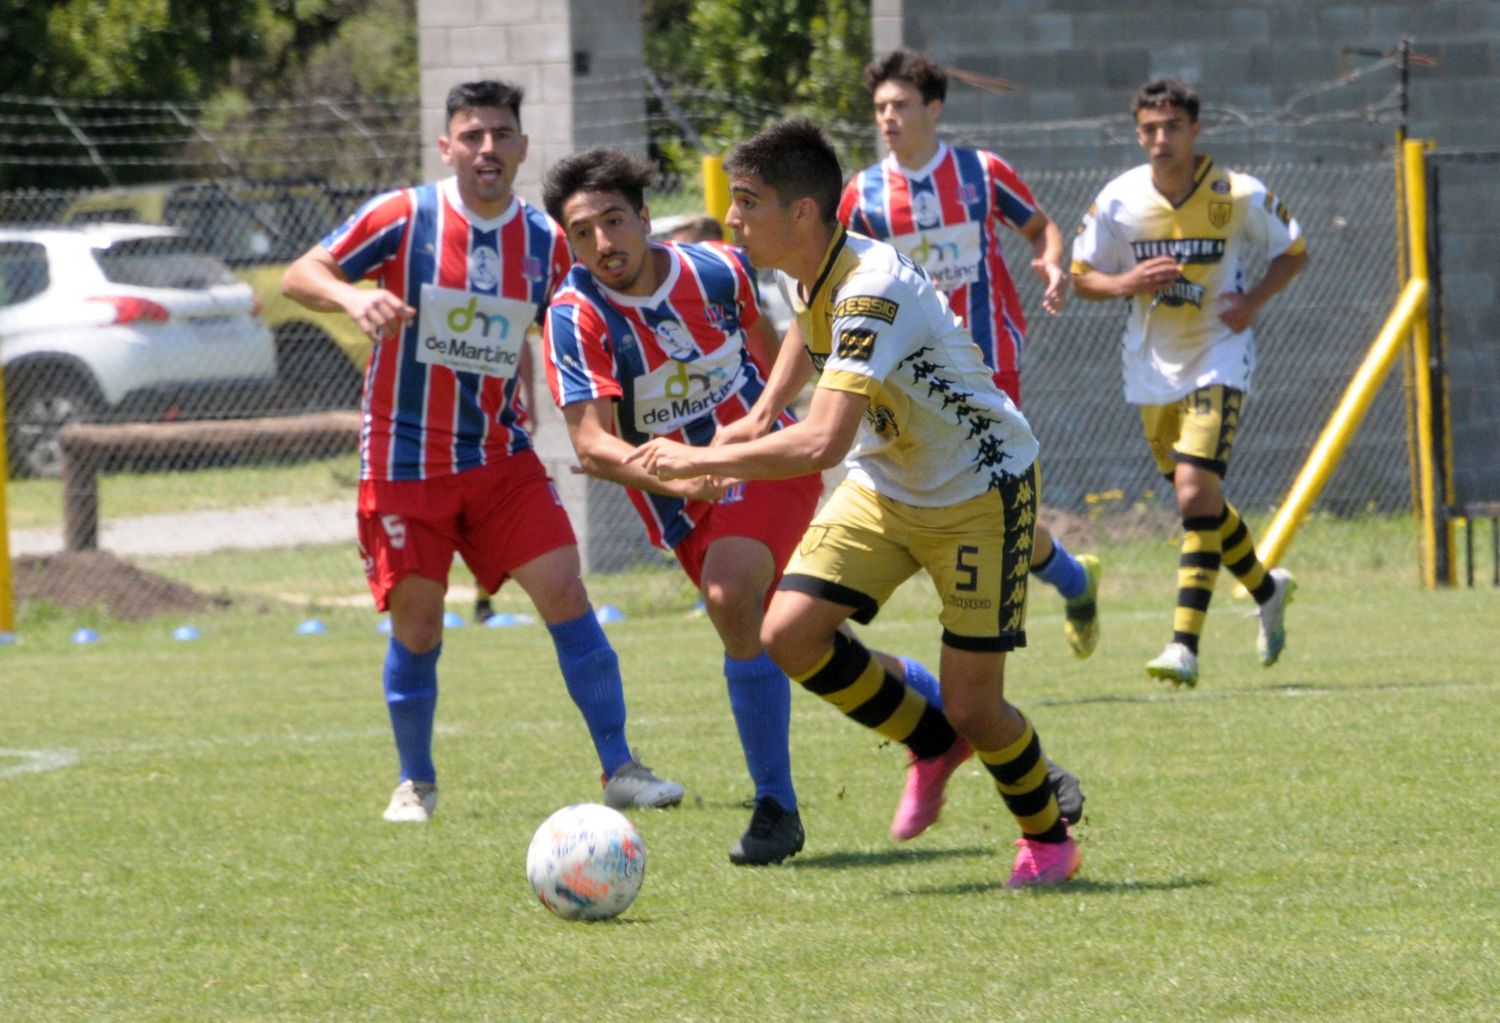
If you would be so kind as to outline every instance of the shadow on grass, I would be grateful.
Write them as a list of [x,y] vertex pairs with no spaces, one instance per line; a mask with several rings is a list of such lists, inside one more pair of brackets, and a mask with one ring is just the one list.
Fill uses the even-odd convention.
[[838,852],[799,857],[788,862],[794,869],[842,869],[854,867],[873,867],[917,864],[949,859],[984,857],[989,858],[994,856],[994,849],[987,846],[943,849],[918,849],[896,848],[884,850],[870,850]]
[[[1150,893],[1208,887],[1212,883],[1203,879],[1182,878],[1157,882],[1109,881],[1094,880],[1086,877],[1077,877],[1061,886],[1025,889],[1024,893],[1030,897],[1048,897],[1099,893],[1110,894]],[[947,885],[921,886],[890,890],[885,893],[886,898],[900,898],[926,896],[957,896],[1010,891],[1002,878],[985,881],[962,882]]]
[[1125,705],[1212,700],[1230,700],[1263,697],[1323,696],[1376,691],[1427,691],[1489,689],[1495,687],[1492,681],[1458,681],[1434,679],[1434,680],[1380,682],[1331,686],[1321,684],[1292,682],[1266,685],[1219,688],[1167,688],[1135,695],[1108,694],[1070,698],[1043,698],[1025,700],[1026,705],[1055,707],[1118,704]]

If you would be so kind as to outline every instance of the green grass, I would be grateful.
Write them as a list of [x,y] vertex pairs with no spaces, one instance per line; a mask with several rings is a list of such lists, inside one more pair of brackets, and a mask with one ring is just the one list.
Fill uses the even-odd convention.
[[[552,918],[529,895],[523,861],[532,830],[559,804],[597,797],[597,766],[540,627],[452,630],[445,643],[437,748],[444,802],[430,826],[397,828],[379,820],[395,771],[378,679],[385,643],[370,612],[330,607],[325,636],[295,635],[306,608],[275,604],[200,617],[197,643],[169,639],[175,620],[100,624],[101,644],[71,645],[76,617],[25,615],[19,645],[0,649],[0,695],[7,725],[0,765],[0,1020],[706,1021],[711,1020],[1332,1021],[1485,1020],[1500,1002],[1500,819],[1493,793],[1497,680],[1492,660],[1500,597],[1492,588],[1425,592],[1417,586],[1409,521],[1309,522],[1289,558],[1301,584],[1284,662],[1268,672],[1254,662],[1253,624],[1222,582],[1204,639],[1201,687],[1176,692],[1147,681],[1140,667],[1167,638],[1174,549],[1159,539],[1105,548],[1104,644],[1087,663],[1065,654],[1056,597],[1038,592],[1030,616],[1031,645],[1010,660],[1009,692],[1034,718],[1049,752],[1081,775],[1088,797],[1080,878],[1052,892],[1005,891],[1014,831],[987,780],[970,764],[957,775],[940,825],[908,846],[891,844],[885,831],[903,776],[903,756],[803,692],[794,693],[793,751],[809,844],[783,869],[734,869],[724,853],[747,820],[748,791],[709,623],[685,616],[692,594],[651,573],[590,581],[595,600],[637,609],[609,630],[625,669],[633,739],[649,762],[689,787],[684,807],[635,815],[649,851],[647,878],[637,903],[617,922],[572,925]],[[934,602],[922,586],[906,586],[865,635],[873,644],[935,658]],[[23,774],[26,750],[73,762]]]

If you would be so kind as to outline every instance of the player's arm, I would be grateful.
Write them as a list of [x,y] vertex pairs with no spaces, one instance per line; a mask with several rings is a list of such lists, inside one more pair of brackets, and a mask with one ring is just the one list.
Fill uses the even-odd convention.
[[664,481],[628,460],[635,448],[610,430],[613,415],[613,399],[604,398],[572,402],[561,409],[583,473],[650,492],[692,500],[715,500],[725,489],[701,476],[691,479]]
[[1062,234],[1057,224],[1038,206],[1029,218],[1016,229],[1031,244],[1033,255],[1030,265],[1032,270],[1045,286],[1042,305],[1045,311],[1054,315],[1060,311],[1066,301],[1069,282],[1068,274],[1063,264],[1064,243]]
[[677,479],[706,473],[716,477],[742,479],[780,479],[820,472],[839,464],[852,446],[869,400],[867,395],[821,387],[815,391],[807,417],[793,425],[743,443],[695,448],[658,437],[635,449],[629,460],[661,479]]
[[1075,260],[1071,270],[1072,291],[1080,298],[1088,300],[1102,300],[1128,297],[1163,290],[1181,277],[1181,267],[1169,256],[1160,256],[1137,263],[1128,270],[1119,274],[1108,274]]
[[372,341],[378,342],[397,333],[404,322],[416,315],[416,311],[387,290],[378,288],[361,288],[350,282],[332,252],[320,244],[312,247],[288,267],[282,279],[283,294],[310,309],[318,311],[344,311]]
[[1265,273],[1257,283],[1244,293],[1229,293],[1221,296],[1220,320],[1233,331],[1239,332],[1248,328],[1261,308],[1268,300],[1287,286],[1306,266],[1308,259],[1306,249],[1299,246],[1297,250],[1283,253],[1270,261]]
[[813,365],[803,343],[797,322],[793,320],[780,344],[780,349],[761,396],[745,416],[726,427],[721,427],[713,440],[716,445],[742,442],[768,433],[782,413],[798,397],[813,371]]

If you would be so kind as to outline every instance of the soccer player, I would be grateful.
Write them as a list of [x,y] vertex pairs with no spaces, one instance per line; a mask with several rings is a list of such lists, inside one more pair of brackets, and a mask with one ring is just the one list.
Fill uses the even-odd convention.
[[[1197,683],[1199,638],[1221,564],[1226,565],[1259,604],[1258,657],[1265,667],[1275,664],[1285,645],[1285,611],[1296,584],[1284,568],[1267,571],[1237,510],[1224,498],[1223,482],[1255,360],[1251,326],[1258,311],[1302,270],[1308,258],[1298,222],[1257,178],[1217,167],[1208,156],[1197,154],[1199,99],[1192,87],[1173,79],[1157,79],[1140,88],[1132,104],[1138,139],[1149,161],[1111,180],[1088,209],[1074,241],[1071,270],[1075,292],[1084,300],[1125,299],[1128,313],[1122,348],[1125,399],[1141,408],[1142,426],[1158,468],[1173,484],[1184,531],[1178,571],[1178,594],[1171,642],[1145,669],[1151,677],[1190,687]],[[1270,260],[1263,276],[1251,284],[1246,268],[1256,256]]]
[[[1031,268],[1046,285],[1042,305],[1049,314],[1057,314],[1066,302],[1068,284],[1062,235],[1015,171],[994,152],[948,145],[938,137],[938,121],[944,106],[948,80],[945,70],[925,55],[901,48],[867,65],[862,80],[873,96],[876,124],[890,153],[885,160],[856,174],[844,188],[838,217],[849,229],[890,243],[927,271],[971,333],[1000,387],[1020,406],[1021,359],[1027,324],[1001,249],[999,228],[1005,227],[1022,235],[1032,248]],[[1031,570],[1065,599],[1064,636],[1075,657],[1087,658],[1096,648],[1099,632],[1097,604],[1100,564],[1096,555],[1074,556],[1038,522]]]
[[[674,805],[684,796],[682,786],[659,778],[635,758],[625,736],[626,712],[617,657],[595,617],[582,579],[575,535],[527,435],[517,376],[524,338],[569,266],[567,242],[546,215],[514,194],[511,185],[528,149],[520,118],[521,89],[506,82],[480,81],[457,85],[448,94],[446,132],[436,143],[453,176],[442,181],[378,195],[287,269],[283,291],[312,309],[345,311],[375,341],[365,379],[357,536],[376,607],[390,612],[392,633],[382,675],[400,763],[400,781],[383,816],[389,821],[428,821],[436,806],[437,786],[431,750],[447,581],[455,552],[461,555],[486,593],[512,577],[527,593],[550,632],[569,694],[585,719],[604,773],[604,801],[614,808]],[[375,282],[373,289],[354,286],[361,278]]]
[[[767,129],[734,149],[726,161],[733,199],[727,222],[754,265],[780,269],[797,281],[797,322],[803,347],[784,344],[769,385],[750,415],[763,421],[784,406],[798,380],[818,371],[808,415],[798,423],[735,443],[702,447],[657,436],[630,457],[659,478],[783,479],[831,467],[848,456],[848,474],[810,525],[767,611],[761,637],[774,660],[794,679],[860,723],[907,745],[914,757],[899,816],[935,817],[950,773],[975,751],[1023,833],[1009,883],[1013,887],[1057,885],[1077,872],[1081,856],[1058,804],[1036,730],[1003,695],[1006,652],[1024,644],[1025,597],[1037,503],[1035,462],[1039,446],[1025,419],[997,385],[965,328],[926,274],[893,247],[846,231],[836,217],[843,179],[836,156],[824,134],[809,121],[789,121]],[[941,712],[841,628],[847,619],[868,623],[900,583],[922,568],[932,577],[942,603]]]
[[[624,484],[654,544],[671,550],[701,593],[706,611],[725,647],[723,667],[732,711],[756,794],[750,826],[729,851],[735,864],[777,863],[801,850],[805,840],[789,763],[790,689],[786,676],[765,653],[758,638],[766,598],[814,511],[823,485],[816,471],[783,480],[722,486],[704,478],[663,482],[625,460],[635,446],[653,436],[669,436],[690,443],[710,443],[719,425],[742,417],[760,395],[765,381],[749,350],[749,334],[772,331],[759,309],[753,277],[742,254],[720,243],[652,243],[645,194],[655,175],[651,167],[616,149],[591,149],[563,159],[548,171],[543,191],[547,211],[563,228],[577,261],[551,301],[544,328],[547,378],[585,473]],[[783,414],[775,427],[793,422]]]

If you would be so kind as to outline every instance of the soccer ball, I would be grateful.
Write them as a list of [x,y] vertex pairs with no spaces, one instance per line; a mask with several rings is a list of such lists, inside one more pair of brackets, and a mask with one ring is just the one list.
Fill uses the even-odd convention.
[[634,825],[621,813],[600,804],[583,803],[570,805],[556,811],[536,831],[527,853],[527,877],[536,895],[547,908],[563,919],[599,920],[611,918],[625,911],[633,902],[643,881],[646,865],[646,849]]

